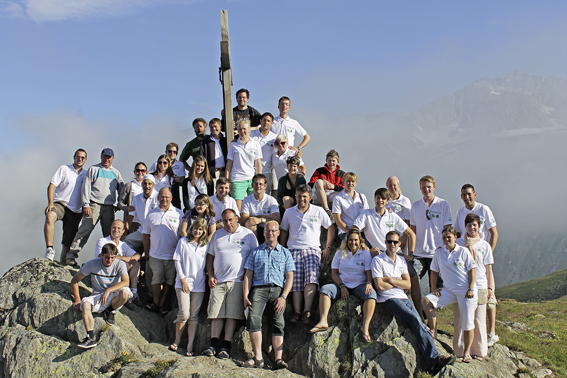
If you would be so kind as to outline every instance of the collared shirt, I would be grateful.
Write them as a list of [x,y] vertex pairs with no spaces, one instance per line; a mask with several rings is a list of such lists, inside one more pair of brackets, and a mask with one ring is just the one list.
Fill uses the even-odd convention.
[[[368,202],[366,196],[363,194],[355,191],[354,198],[345,192],[347,191],[342,191],[334,197],[332,207],[334,213],[341,215],[341,219],[346,225],[348,229],[351,229],[355,221],[362,211],[369,208]],[[339,228],[339,234],[346,233],[341,229]]]
[[[479,289],[484,289],[488,288],[488,281],[486,271],[486,265],[494,265],[494,260],[492,250],[490,244],[481,238],[473,247],[476,252],[476,261],[477,265],[475,273],[475,277],[476,287]],[[466,249],[470,249],[465,246],[465,242],[463,238],[458,238],[456,243]]]
[[387,205],[386,204],[386,209],[390,209],[399,216],[402,220],[406,221],[410,221],[411,206],[411,202],[408,197],[404,196],[401,193],[397,200],[390,199]]
[[380,216],[374,208],[363,211],[355,221],[354,224],[359,230],[364,231],[366,237],[373,248],[378,248],[382,251],[386,251],[385,236],[390,231],[397,231],[401,236],[409,226],[397,215],[386,210],[384,215]]
[[213,204],[215,213],[215,221],[221,220],[223,211],[228,208],[232,209],[236,212],[237,216],[240,216],[240,212],[238,209],[236,202],[233,198],[228,195],[225,198],[225,202],[220,201],[216,194],[209,198]]
[[366,272],[371,270],[372,257],[369,251],[362,249],[358,249],[354,255],[350,251],[346,250],[346,254],[343,258],[343,250],[337,250],[332,261],[331,266],[332,269],[338,269],[339,277],[346,287],[352,289],[367,282],[367,277]]
[[269,195],[264,192],[262,200],[257,200],[254,193],[253,193],[243,199],[241,214],[249,214],[249,216],[258,217],[263,217],[268,216],[275,213],[279,213],[279,207],[276,199]]
[[188,285],[191,292],[204,292],[206,284],[205,267],[207,248],[207,246],[197,245],[195,241],[189,242],[187,238],[183,237],[179,241],[173,256],[175,263],[177,274],[175,288],[182,288],[181,279],[184,279]]
[[159,207],[150,211],[147,215],[144,226],[144,234],[149,234],[151,238],[150,243],[150,249],[149,253],[151,257],[163,260],[172,260],[176,248],[178,243],[179,237],[178,231],[180,226],[183,213],[172,205],[165,212]]
[[94,258],[98,258],[103,246],[109,243],[113,244],[117,247],[118,251],[117,256],[121,256],[128,257],[135,256],[133,255],[137,253],[129,245],[124,242],[119,240],[118,246],[112,240],[111,236],[99,239],[95,248],[95,253]]
[[215,144],[215,168],[219,169],[225,167],[225,159],[222,148],[220,142],[221,144],[220,138],[218,139],[211,137],[211,140],[213,140]]
[[[400,279],[403,274],[409,274],[407,264],[403,257],[395,255],[395,261],[388,256],[386,252],[382,252],[382,253],[374,257],[372,261],[372,277],[377,278],[392,277],[390,278]],[[385,290],[378,290],[378,302],[380,303],[392,298],[404,299],[408,298],[404,291],[404,290],[395,287]]]
[[442,237],[442,231],[444,226],[452,223],[451,212],[449,203],[443,199],[435,197],[430,207],[423,199],[413,202],[410,214],[410,224],[416,227],[416,241],[415,256],[419,257],[432,258],[437,248],[443,246]]
[[224,228],[215,232],[209,244],[207,253],[215,257],[213,266],[214,270],[214,275],[219,283],[231,281],[242,282],[244,277],[244,265],[251,251],[258,247],[258,242],[252,231],[239,225],[235,232],[231,233]]
[[305,213],[298,209],[297,205],[287,210],[284,214],[283,219],[281,224],[281,228],[289,231],[289,236],[287,244],[289,249],[305,249],[309,248],[320,249],[320,239],[321,227],[328,229],[332,224],[328,215],[322,207],[310,204],[309,207]]
[[144,229],[143,225],[144,225],[147,214],[152,210],[159,207],[158,194],[154,189],[148,198],[144,198],[144,193],[142,193],[133,197],[132,204],[135,210],[129,214],[134,216],[134,220],[141,224],[137,231],[143,234]]
[[262,160],[262,149],[258,140],[252,138],[246,143],[242,142],[240,139],[230,144],[227,154],[227,160],[232,160],[233,164],[232,169],[230,174],[232,182],[240,181],[251,180],[256,172],[255,167],[255,161],[259,159]]
[[476,214],[480,219],[479,234],[481,234],[481,238],[490,243],[490,232],[488,232],[489,229],[496,226],[496,222],[491,209],[487,206],[477,202],[475,204],[471,210],[468,209],[464,206],[458,209],[456,216],[455,223],[455,228],[461,236],[466,233],[465,220],[466,216],[470,213]]
[[80,213],[82,209],[81,194],[82,185],[87,172],[84,168],[79,172],[75,169],[73,164],[69,165],[61,165],[51,180],[51,184],[55,185],[54,202],[58,202],[66,206],[72,211],[76,213]]
[[270,130],[268,130],[268,134],[264,137],[259,129],[250,131],[250,138],[255,139],[260,143],[262,150],[262,173],[271,173],[272,163],[271,159],[274,148],[274,142],[277,137],[277,135]]
[[291,252],[278,243],[273,250],[264,243],[251,252],[243,268],[254,272],[252,286],[257,286],[270,284],[274,284],[283,287],[285,280],[285,273],[295,270],[295,266]]
[[[278,154],[278,150],[275,148],[271,156],[271,163],[274,169],[276,176],[278,180],[286,174],[288,173],[287,164],[287,159],[292,156],[296,156],[297,152],[288,148],[280,157]],[[303,160],[299,158],[299,166],[303,166],[304,164]]]
[[468,272],[472,269],[476,268],[477,265],[468,249],[456,244],[452,251],[448,251],[445,246],[442,247],[436,250],[430,267],[432,271],[440,273],[443,278],[444,287],[454,293],[465,292],[469,287]]
[[[271,127],[271,131],[278,135],[285,135],[288,140],[288,146],[296,146],[301,143],[302,139],[307,133],[305,129],[299,124],[299,122],[289,117],[284,119],[280,116],[274,117],[273,123]],[[301,137],[297,144],[295,144],[295,136]]]

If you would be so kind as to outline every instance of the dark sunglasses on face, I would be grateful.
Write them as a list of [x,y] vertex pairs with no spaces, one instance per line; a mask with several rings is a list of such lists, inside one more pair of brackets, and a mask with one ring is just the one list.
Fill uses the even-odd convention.
[[145,173],[146,171],[146,169],[135,169],[135,173]]
[[167,165],[169,163],[166,161],[161,161],[157,164],[163,165]]
[[386,240],[386,243],[389,244],[393,244],[395,245],[399,243],[399,240]]
[[167,153],[173,153],[177,154],[177,150],[168,150]]

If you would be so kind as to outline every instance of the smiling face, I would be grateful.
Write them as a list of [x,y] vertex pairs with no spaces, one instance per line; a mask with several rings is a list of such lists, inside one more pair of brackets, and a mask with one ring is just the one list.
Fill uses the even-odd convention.
[[281,99],[283,100],[279,101],[278,108],[280,112],[280,116],[282,116],[282,118],[286,118],[286,117],[290,109],[290,101],[286,99]]
[[446,248],[446,249],[450,251],[454,249],[456,240],[456,235],[455,235],[452,233],[447,231],[442,234],[442,236],[443,242]]
[[329,156],[326,160],[326,163],[331,172],[334,172],[337,168],[339,161],[336,157]]
[[376,211],[380,213],[384,210],[389,201],[388,199],[384,198],[379,195],[376,195],[375,197]]
[[398,178],[394,176],[391,176],[391,177],[387,179],[386,185],[392,197],[397,198],[399,194],[400,189],[399,188],[399,183],[400,185]]
[[192,232],[193,240],[198,240],[204,232],[203,228],[199,227],[194,227],[193,229],[192,227]]
[[461,198],[463,201],[467,209],[471,209],[473,208],[475,204],[476,194],[472,188],[469,188],[461,190]]
[[350,179],[345,182],[345,190],[350,193],[355,190],[355,189],[357,185],[357,180],[351,179]]
[[434,196],[435,186],[434,184],[428,181],[421,181],[420,184],[420,190],[423,196],[423,200],[428,201],[433,200]]
[[347,243],[349,251],[353,253],[353,254],[357,252],[360,247],[360,235],[357,233],[352,233],[350,235]]
[[247,106],[249,99],[247,94],[245,93],[247,92],[240,92],[236,97],[237,103],[239,108],[241,109],[245,109]]
[[200,121],[199,121],[195,123],[194,128],[196,136],[205,135],[207,125],[204,123]]
[[238,124],[237,129],[239,135],[241,139],[246,140],[247,140],[250,132],[250,128],[248,123],[246,123],[242,122]]
[[141,182],[143,178],[147,171],[146,166],[142,164],[138,164],[137,166],[136,164],[134,171],[136,179],[139,182]]
[[397,251],[400,238],[398,234],[393,235],[389,235],[385,240],[386,245],[387,249],[387,253],[391,255]]
[[155,186],[155,183],[150,180],[145,180],[142,182],[142,186],[144,195],[145,198],[149,198]]
[[200,202],[195,202],[195,207],[194,207],[198,215],[199,214],[203,214],[205,211],[208,205],[203,202],[199,201]]
[[221,129],[221,124],[215,121],[216,122],[211,122],[209,125],[211,135],[215,137],[219,136]]
[[265,115],[261,120],[261,125],[260,130],[262,131],[266,131],[270,129],[273,123],[273,120],[271,116],[269,115]]
[[[172,199],[172,195],[170,191],[168,190],[160,190],[158,197],[160,208],[165,211],[165,210],[169,209],[170,204]],[[166,189],[168,188],[163,188]]]
[[77,151],[74,156],[74,165],[76,169],[81,168],[83,167],[86,162],[87,158],[87,154],[83,151]]
[[474,238],[478,236],[479,234],[479,225],[476,220],[475,221],[469,222],[469,223],[465,225],[467,235],[472,238]]
[[195,169],[195,173],[200,176],[202,175],[205,169],[205,162],[201,161],[196,161],[195,164],[196,164]]
[[273,246],[277,244],[278,238],[280,234],[279,227],[277,223],[278,222],[268,222],[264,229],[264,233],[265,241],[267,245]]
[[287,149],[288,142],[285,140],[276,139],[274,143],[274,145],[281,154],[283,154]]
[[114,159],[114,157],[113,156],[105,155],[101,155],[101,164],[104,168],[109,169],[111,166]]
[[111,237],[113,240],[117,240],[121,238],[124,233],[124,229],[123,222],[119,221],[114,221],[111,226]]
[[311,201],[311,192],[308,191],[306,192],[297,191],[296,195],[296,199],[297,203],[299,209],[304,209],[308,208],[309,204],[310,199]]
[[253,190],[256,195],[262,195],[265,193],[266,187],[266,181],[262,178],[258,178],[254,180],[252,184]]
[[217,184],[216,190],[217,198],[220,200],[224,200],[224,199],[230,192],[230,184],[226,183],[228,184],[218,185]]
[[167,159],[163,158],[159,160],[157,165],[158,169],[158,170],[161,174],[165,174],[166,171],[169,166],[169,162]]
[[298,165],[296,164],[288,164],[287,167],[289,173],[293,174],[297,174],[298,169]]
[[169,147],[166,151],[166,153],[172,161],[176,159],[178,152],[177,148],[173,146],[174,147]]

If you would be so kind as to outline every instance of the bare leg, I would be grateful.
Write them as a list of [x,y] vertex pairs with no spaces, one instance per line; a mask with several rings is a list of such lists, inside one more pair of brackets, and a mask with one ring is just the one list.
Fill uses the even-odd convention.
[[364,302],[363,307],[363,322],[361,330],[366,335],[370,334],[369,333],[369,325],[373,316],[376,304],[376,301],[373,299],[368,299]]
[[328,326],[328,316],[331,306],[331,299],[326,295],[321,293],[319,301],[320,321],[311,329],[323,328],[327,328]]
[[242,206],[242,204],[243,200],[235,200],[238,208],[240,213]]
[[188,324],[188,338],[187,353],[189,353],[193,351],[193,346],[195,338],[197,328],[197,324]]
[[317,285],[315,284],[306,284],[304,290],[304,296],[305,306],[304,311],[311,311],[311,309],[316,293],[317,289]]
[[[432,336],[435,340],[437,337],[437,322],[436,311],[433,305],[429,300],[427,297],[424,297],[422,301],[422,305],[428,320]],[[470,347],[469,345],[469,349],[470,351]]]
[[130,287],[133,289],[137,289],[138,279],[139,274],[140,270],[140,266],[139,262],[136,262],[132,267],[129,274],[130,282]]
[[[257,332],[252,332],[251,331],[250,336],[252,347],[256,360],[261,361],[263,360],[263,357],[261,348],[262,340],[262,335],[261,331],[255,331]],[[253,365],[254,361],[252,360],[248,362],[250,363],[251,361]]]
[[231,342],[236,328],[237,320],[235,319],[231,319],[227,318],[225,322],[225,340]]
[[285,196],[282,200],[283,201],[284,209],[288,209],[294,206],[295,201],[294,200],[292,197]]
[[57,219],[57,215],[55,211],[48,211],[50,212],[46,214],[44,228],[44,234],[46,246],[53,246],[54,234],[54,226]]
[[272,336],[272,344],[274,352],[275,361],[282,359],[283,353],[283,345],[284,337],[282,336]]
[[67,253],[69,252],[70,248],[69,246],[62,245],[62,247],[60,259],[61,264],[65,264],[66,260]]
[[487,309],[487,318],[489,325],[489,329],[488,333],[491,334],[496,334],[495,325],[496,327],[496,307],[489,309]]
[[129,293],[125,290],[121,290],[119,294],[111,301],[111,305],[112,309],[116,309],[122,306],[126,303],[129,298]]
[[423,312],[421,291],[419,279],[419,275],[411,278],[411,287],[410,291],[412,300],[417,311],[422,321],[424,320],[423,316]]
[[92,313],[92,306],[89,302],[84,302],[83,305],[82,312],[84,325],[87,332],[95,330],[94,329],[94,321]]
[[224,326],[224,319],[220,318],[222,319],[212,319],[211,324],[211,338],[219,338]]
[[324,182],[322,179],[318,179],[314,184],[315,190],[316,188],[317,198],[324,209],[328,209],[329,208],[327,200],[326,191],[325,192]]
[[153,299],[154,304],[159,307],[160,299],[162,292],[162,285],[160,284],[152,284],[151,287],[152,287]]
[[293,292],[292,293],[293,303],[294,311],[297,313],[301,313],[303,298],[303,292],[301,291],[295,291]]
[[[161,292],[161,296],[159,299],[159,307],[163,307],[167,298],[171,287],[172,287],[171,285],[163,284],[163,288]],[[154,300],[155,302],[155,297]]]
[[474,334],[474,329],[466,331],[463,331],[464,341],[464,356],[466,356],[470,355],[471,347],[473,342]]

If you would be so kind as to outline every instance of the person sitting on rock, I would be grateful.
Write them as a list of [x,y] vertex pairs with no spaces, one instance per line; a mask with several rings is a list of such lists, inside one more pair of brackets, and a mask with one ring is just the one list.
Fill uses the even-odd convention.
[[278,239],[280,233],[278,221],[269,220],[263,229],[265,242],[257,248],[251,252],[244,266],[246,270],[243,283],[244,303],[244,308],[250,308],[248,317],[247,327],[249,332],[254,354],[254,358],[240,364],[244,367],[252,367],[264,368],[262,349],[262,317],[266,306],[271,319],[272,343],[275,361],[274,370],[287,368],[287,364],[283,359],[283,347],[285,322],[284,313],[287,298],[292,288],[295,266],[291,252],[279,244]]
[[331,306],[331,300],[342,298],[344,301],[349,299],[350,294],[354,295],[364,301],[362,308],[363,312],[363,320],[361,329],[362,337],[367,343],[372,341],[369,331],[369,326],[374,313],[377,298],[376,293],[372,285],[371,267],[372,257],[362,238],[361,231],[352,229],[347,232],[339,250],[337,250],[331,264],[331,274],[334,282],[323,286],[321,290],[319,305],[321,318],[318,324],[309,331],[311,333],[321,332],[329,328],[328,321],[328,316]]
[[411,283],[405,259],[396,254],[400,240],[400,235],[395,231],[391,231],[386,234],[385,241],[387,247],[385,252],[373,258],[372,265],[372,274],[378,293],[378,302],[390,313],[407,324],[411,329],[418,343],[420,349],[428,364],[428,368],[432,375],[436,374],[445,366],[455,362],[455,357],[445,356],[440,355],[435,345],[434,339],[421,319],[412,303],[403,290],[410,290]]
[[313,174],[308,184],[312,187],[312,191],[313,203],[322,207],[333,221],[334,219],[330,206],[333,202],[334,197],[341,191],[344,190],[344,186],[343,177],[346,173],[340,169],[339,162],[339,153],[333,149],[326,154],[326,164],[322,167],[318,168]]
[[[216,231],[208,247],[206,262],[206,269],[211,290],[208,308],[208,317],[211,321],[211,338],[210,347],[203,351],[203,356],[216,356],[221,359],[228,359],[231,348],[231,344],[237,322],[244,319],[243,294],[244,264],[251,251],[258,247],[258,243],[252,231],[239,225],[239,220],[235,210],[227,209],[222,212],[223,229]],[[224,326],[224,340],[220,343],[219,338]]]
[[264,243],[263,229],[267,220],[276,220],[279,224],[280,218],[279,207],[275,198],[266,193],[267,183],[265,174],[256,174],[253,178],[253,188],[254,192],[248,196],[244,198],[242,208],[240,221],[242,225],[249,229],[254,233],[258,240],[259,244]]
[[[132,293],[129,288],[129,278],[126,264],[122,261],[116,258],[118,251],[117,247],[113,243],[109,243],[103,246],[101,253],[101,258],[97,258],[89,261],[82,266],[80,271],[75,274],[71,282],[71,287],[74,299],[73,310],[76,312],[82,312],[83,320],[87,335],[77,347],[87,349],[94,348],[97,344],[94,333],[94,322],[93,313],[102,313],[108,325],[115,325],[115,319],[114,312],[119,309],[132,297]],[[91,280],[93,291],[92,295],[81,299],[79,291],[79,282],[85,277],[91,275]]]

